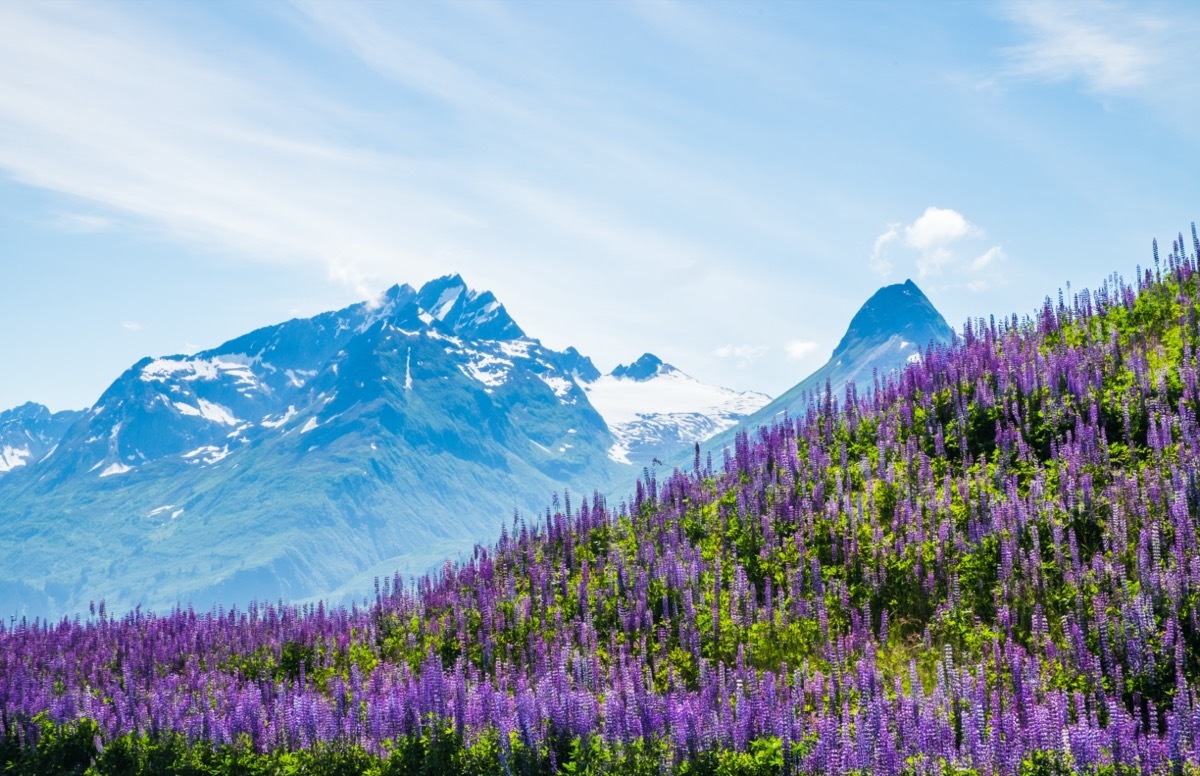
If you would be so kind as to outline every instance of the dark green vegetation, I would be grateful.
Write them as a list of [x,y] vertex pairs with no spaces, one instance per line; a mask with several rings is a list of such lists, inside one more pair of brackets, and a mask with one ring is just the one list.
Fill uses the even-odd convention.
[[[631,776],[660,776],[662,760],[670,755],[666,746],[635,746],[617,755],[594,742],[589,746],[574,740],[554,770],[545,757],[524,749],[519,741],[511,743],[511,754],[504,758],[496,736],[491,734],[468,748],[450,727],[421,737],[407,738],[387,747],[386,758],[355,745],[321,743],[306,749],[257,752],[246,743],[214,747],[205,743],[191,744],[180,735],[138,736],[127,733],[106,746],[98,741],[100,731],[93,721],[57,727],[45,721],[36,747],[25,747],[12,740],[0,743],[0,773],[46,776],[74,774],[92,776],[274,776],[437,776],[456,774],[463,776],[491,776],[507,773],[540,774],[627,774]],[[766,776],[781,773],[783,758],[778,741],[756,742],[749,753],[728,751],[707,753],[677,769],[680,774],[688,776]]]

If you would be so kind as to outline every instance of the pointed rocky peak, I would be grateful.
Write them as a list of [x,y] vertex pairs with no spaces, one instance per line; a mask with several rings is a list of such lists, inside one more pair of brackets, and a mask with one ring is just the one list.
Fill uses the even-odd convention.
[[600,378],[601,374],[590,358],[581,354],[575,347],[571,346],[563,352],[560,363],[564,370],[573,375],[577,380],[587,383],[594,382]]
[[525,336],[524,331],[518,326],[492,292],[488,291],[480,293],[469,289],[459,274],[444,276],[428,282],[416,293],[415,301],[431,320],[439,321],[445,329],[470,339],[499,340],[519,339]]
[[912,280],[908,279],[904,283],[885,286],[874,293],[853,317],[845,334],[834,351],[834,357],[862,342],[882,341],[898,335],[911,342],[918,348],[922,348],[931,340],[946,341],[952,338],[952,330],[943,317]]
[[641,381],[650,379],[660,374],[665,374],[678,371],[675,367],[665,363],[655,355],[645,352],[640,358],[628,365],[618,365],[611,373],[613,377]]
[[415,299],[417,295],[417,291],[407,283],[394,285],[385,292],[383,296],[383,305],[403,305]]
[[420,307],[438,320],[452,326],[471,294],[460,275],[453,274],[440,277],[425,284],[417,294],[416,300]]
[[425,328],[431,318],[411,299],[408,303],[395,307],[388,316],[387,322],[400,329],[411,332],[419,331]]
[[498,301],[492,292],[487,291],[477,294],[472,292],[454,326],[456,331],[464,336],[476,339],[493,340],[508,340],[523,338],[526,334],[513,320],[502,303]]
[[360,331],[365,331],[383,320],[400,327],[412,330],[420,329],[423,325],[417,316],[419,309],[415,302],[418,293],[410,284],[396,284],[389,288],[375,301],[360,304],[355,307],[364,311],[363,320],[356,328]]

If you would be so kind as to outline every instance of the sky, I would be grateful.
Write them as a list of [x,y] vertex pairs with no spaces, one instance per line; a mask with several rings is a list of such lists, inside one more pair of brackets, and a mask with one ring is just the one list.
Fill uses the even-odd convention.
[[576,347],[605,371],[650,351],[703,381],[778,395],[824,363],[857,308],[880,286],[912,278],[956,329],[969,317],[1031,313],[1061,288],[1096,288],[1107,276],[1150,264],[1152,238],[1166,250],[1200,213],[1200,73],[1192,53],[1200,34],[1200,7],[1194,3],[550,2],[363,3],[271,2],[16,2],[0,5],[0,410],[32,399],[56,410],[92,405],[109,384],[141,357],[196,352],[258,327],[372,298],[391,285],[458,272],[473,288],[493,290],[526,332],[554,348]]

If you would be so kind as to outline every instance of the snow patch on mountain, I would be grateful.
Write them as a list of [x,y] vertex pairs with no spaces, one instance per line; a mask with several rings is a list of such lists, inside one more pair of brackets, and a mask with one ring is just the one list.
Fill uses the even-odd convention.
[[0,472],[6,472],[27,464],[27,459],[32,455],[29,447],[17,448],[10,446],[4,446],[0,451]]
[[615,439],[608,458],[619,463],[647,462],[660,454],[670,454],[681,447],[703,441],[737,424],[739,420],[766,405],[772,399],[764,393],[742,391],[706,384],[648,354],[629,366],[618,366],[613,372],[581,385],[592,405],[606,421]]
[[272,419],[271,415],[265,416],[260,425],[269,428],[277,428],[282,426],[298,414],[294,405],[289,405],[287,412],[276,419]]
[[555,394],[561,400],[565,400],[570,393],[575,384],[572,380],[556,375],[543,374],[538,376]]
[[307,380],[317,374],[317,370],[306,370],[302,369],[298,370],[288,369],[284,371],[292,387],[300,388],[304,386]]
[[221,405],[198,398],[198,406],[194,406],[181,402],[175,402],[174,407],[183,415],[199,417],[222,425],[235,426],[241,422],[226,408]]
[[181,456],[191,463],[202,463],[206,465],[211,465],[223,459],[229,455],[230,451],[227,445],[219,448],[213,445],[204,445]]
[[442,292],[434,306],[433,316],[440,321],[444,320],[457,301],[463,290],[461,287],[452,287],[446,289]]
[[486,386],[495,387],[502,385],[506,382],[510,371],[513,366],[513,361],[475,350],[467,349],[459,351],[447,351],[467,355],[468,360],[459,367],[463,373]]
[[496,343],[499,350],[509,357],[526,359],[530,357],[530,349],[536,344],[529,340],[513,340],[511,341],[501,341]]
[[[261,383],[252,368],[258,360],[242,354],[223,354],[211,358],[161,358],[153,360],[141,368],[141,378],[142,382],[165,382],[170,379],[178,379],[186,381],[212,381],[227,377],[233,378],[236,385],[249,388],[262,388]],[[274,370],[269,364],[263,364],[264,369]]]
[[703,383],[677,369],[646,380],[639,380],[605,375],[590,383],[584,383],[583,388],[592,404],[611,426],[630,423],[647,416],[679,413],[732,414],[748,414],[765,405],[771,398],[764,394],[751,391],[742,392]]
[[620,442],[615,442],[609,449],[607,454],[609,459],[620,464],[632,465],[633,461],[629,457],[631,451],[629,447],[630,440],[627,439],[624,443]]

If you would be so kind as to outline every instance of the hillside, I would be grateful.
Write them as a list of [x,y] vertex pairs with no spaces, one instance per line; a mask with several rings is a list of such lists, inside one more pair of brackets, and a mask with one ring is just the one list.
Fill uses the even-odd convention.
[[1136,278],[1047,303],[1032,317],[967,321],[956,344],[936,347],[869,393],[824,394],[806,416],[739,435],[732,451],[660,481],[648,476],[624,504],[565,496],[538,522],[515,521],[496,543],[430,577],[386,580],[363,606],[346,609],[252,606],[247,611],[110,616],[103,611],[83,622],[0,624],[0,755],[25,768],[83,765],[148,773],[167,764],[211,772],[544,773],[1066,774],[1195,773],[1200,762],[1200,624],[1200,424],[1200,275],[1181,238],[1166,261]]

